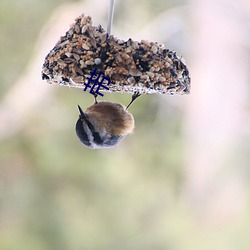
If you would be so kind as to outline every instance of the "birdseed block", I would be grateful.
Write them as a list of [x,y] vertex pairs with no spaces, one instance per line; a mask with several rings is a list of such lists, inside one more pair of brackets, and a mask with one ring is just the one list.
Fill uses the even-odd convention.
[[182,57],[178,56],[174,51],[164,48],[164,45],[160,45],[156,42],[151,42],[144,40],[138,42],[131,39],[124,41],[108,34],[101,25],[93,27],[91,17],[82,15],[76,19],[75,22],[66,33],[66,35],[62,36],[55,46],[46,57],[42,70],[42,79],[52,84],[80,88],[84,88],[93,71],[102,72],[110,81],[109,87],[100,91],[112,92],[150,94],[156,93],[163,94],[188,94],[190,90],[190,81],[189,72]]

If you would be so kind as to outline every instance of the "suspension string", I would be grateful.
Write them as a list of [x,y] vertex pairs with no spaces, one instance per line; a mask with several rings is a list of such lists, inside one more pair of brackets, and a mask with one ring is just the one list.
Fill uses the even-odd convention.
[[109,8],[108,17],[107,32],[110,36],[111,33],[112,25],[113,21],[114,9],[115,4],[115,0],[110,0],[110,4]]

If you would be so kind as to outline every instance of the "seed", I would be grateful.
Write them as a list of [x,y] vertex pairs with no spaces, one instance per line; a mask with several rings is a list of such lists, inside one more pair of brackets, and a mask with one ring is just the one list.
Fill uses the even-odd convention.
[[80,60],[80,56],[77,54],[73,53],[74,58],[78,61]]
[[67,65],[62,59],[58,59],[60,60],[57,60],[58,64],[61,66],[66,66]]
[[92,46],[92,47],[96,48],[97,47],[97,43],[95,39],[91,39],[90,42]]
[[95,58],[94,63],[97,65],[101,64],[101,59],[99,58]]
[[104,33],[99,36],[101,40],[101,43],[104,43],[107,37],[107,35],[108,34]]
[[65,54],[67,57],[71,57],[72,54],[70,52],[66,52]]
[[135,68],[130,68],[129,70],[129,74],[133,76],[141,76],[142,74],[140,71]]
[[88,50],[91,48],[86,44],[84,43],[83,42],[82,47],[83,49]]
[[127,54],[123,54],[123,58],[126,60],[129,60],[130,58],[131,57]]
[[84,61],[82,60],[80,60],[80,65],[83,66],[84,65]]
[[142,40],[141,43],[149,47],[150,47],[150,42],[146,40]]
[[71,36],[72,36],[74,32],[72,28],[68,31],[68,35]]
[[74,68],[75,72],[79,74],[79,75],[83,75],[83,72],[79,67],[75,66]]
[[86,63],[84,64],[89,65],[94,65],[94,62],[90,60],[88,60],[84,62]]
[[86,25],[82,27],[81,32],[83,35],[87,30],[88,26]]
[[79,25],[75,25],[75,30],[78,35],[80,33],[80,29]]
[[78,76],[70,78],[75,82],[78,83],[82,83],[83,81],[83,77],[81,76]]
[[61,43],[60,44],[61,47],[63,47],[69,43],[69,41],[67,40]]
[[118,62],[122,62],[123,61],[122,57],[118,54],[116,57],[116,59]]
[[151,79],[154,78],[154,73],[149,71],[148,70],[147,74]]
[[143,75],[139,78],[143,81],[149,81],[149,76],[147,75]]
[[80,25],[82,26],[86,25],[87,21],[88,22],[87,18],[81,18]]
[[152,66],[149,70],[150,72],[154,72],[155,70],[154,66],[153,68]]
[[65,62],[63,63],[69,64],[76,61],[74,60],[76,59],[71,58],[67,58],[63,60]]
[[132,45],[133,49],[138,49],[138,44],[136,42],[132,42]]
[[151,51],[155,54],[156,54],[158,49],[154,44],[151,48]]
[[131,47],[127,48],[126,48],[125,52],[128,53],[130,53],[132,51],[131,48]]
[[81,55],[85,54],[85,52],[79,49],[73,48],[72,47],[72,52],[77,53],[75,54]]
[[118,39],[118,43],[119,45],[123,45],[124,43],[124,41],[120,39]]
[[129,77],[127,80],[129,84],[134,84],[135,82],[135,81],[134,77]]

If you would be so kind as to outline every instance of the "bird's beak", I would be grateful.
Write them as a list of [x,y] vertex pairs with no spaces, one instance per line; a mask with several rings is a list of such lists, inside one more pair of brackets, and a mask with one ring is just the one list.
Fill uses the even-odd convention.
[[79,117],[82,118],[86,118],[85,114],[79,105],[78,104],[78,108],[80,115]]

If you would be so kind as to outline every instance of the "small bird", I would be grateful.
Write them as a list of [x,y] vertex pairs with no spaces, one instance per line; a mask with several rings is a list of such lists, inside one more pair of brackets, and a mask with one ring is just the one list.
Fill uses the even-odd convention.
[[134,128],[134,119],[131,113],[127,111],[128,108],[139,95],[138,92],[132,96],[132,99],[127,108],[119,103],[114,103],[106,101],[97,102],[95,97],[95,103],[86,109],[85,113],[79,105],[78,106],[79,112],[80,114],[75,127],[77,136],[83,144],[87,147],[92,149],[105,148],[110,148],[118,145],[121,140],[127,135],[132,133]]

